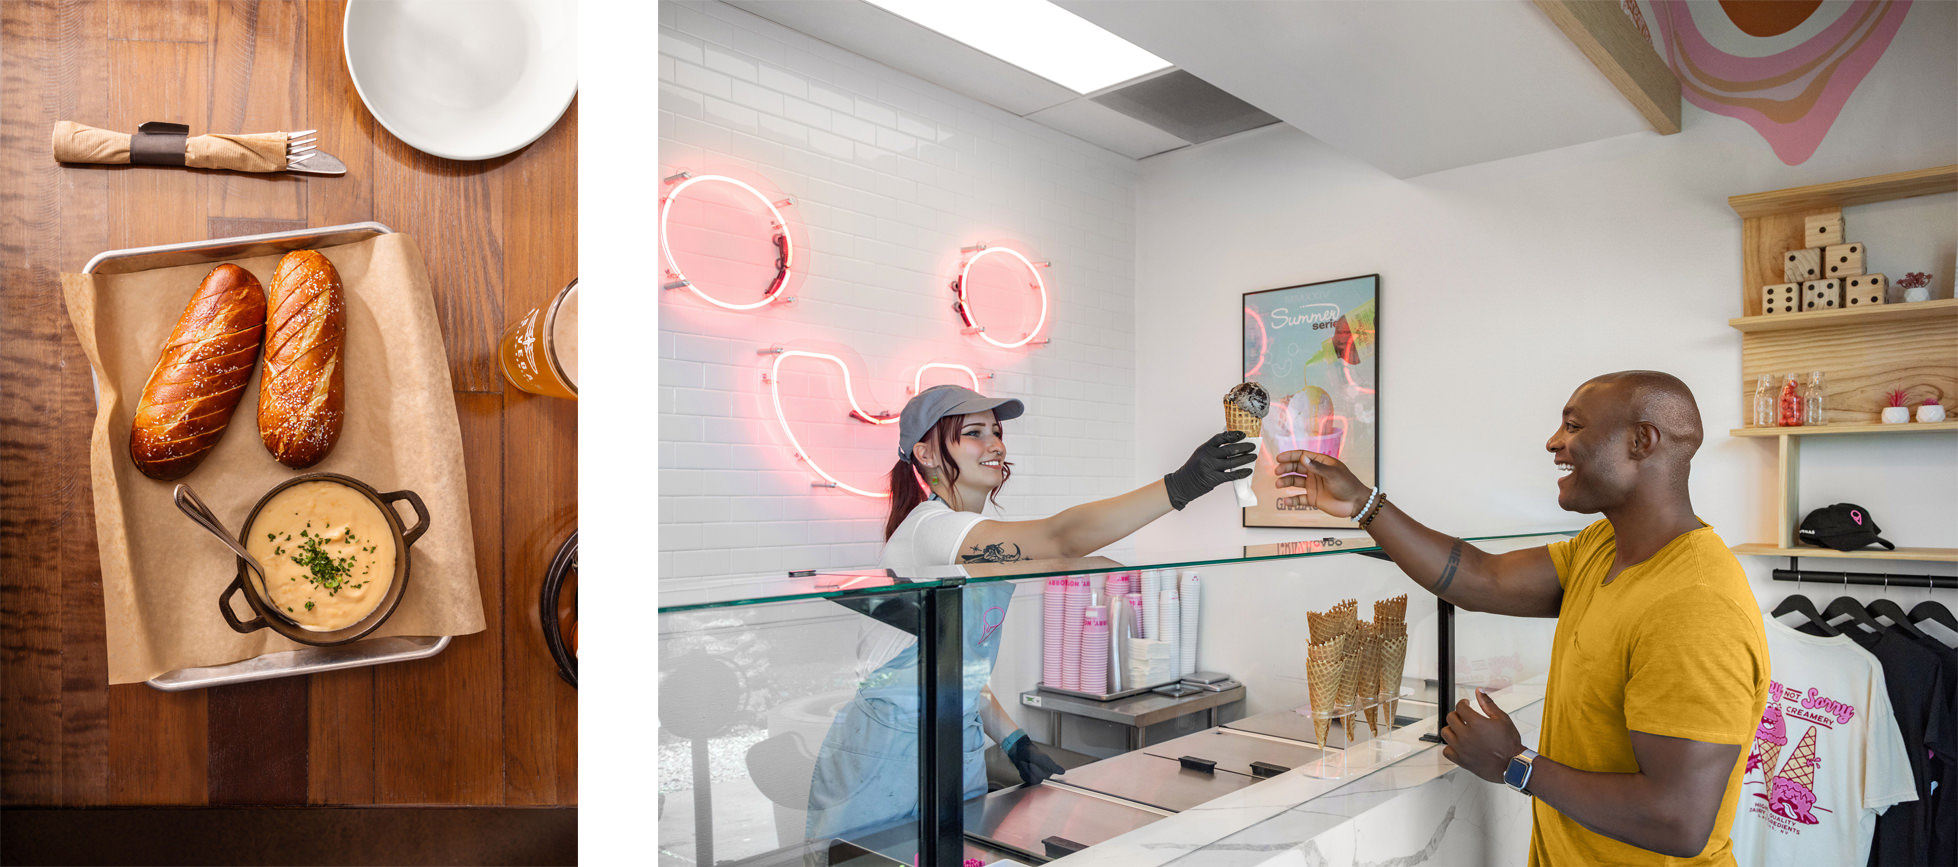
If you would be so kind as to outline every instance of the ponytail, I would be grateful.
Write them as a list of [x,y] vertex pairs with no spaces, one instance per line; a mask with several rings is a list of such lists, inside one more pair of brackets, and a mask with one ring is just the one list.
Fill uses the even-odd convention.
[[927,498],[927,489],[915,470],[911,460],[900,458],[893,467],[889,475],[890,495],[890,508],[884,533],[887,541],[894,535],[895,531],[912,510]]

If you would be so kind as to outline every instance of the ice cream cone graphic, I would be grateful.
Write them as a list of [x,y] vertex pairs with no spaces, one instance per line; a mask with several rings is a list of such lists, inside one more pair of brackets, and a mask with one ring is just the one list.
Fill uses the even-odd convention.
[[1806,824],[1816,824],[1820,821],[1812,813],[1816,798],[1813,787],[1820,762],[1816,748],[1816,728],[1811,726],[1802,738],[1788,760],[1772,778],[1767,796],[1770,810],[1780,816]]
[[1784,718],[1780,708],[1771,703],[1764,713],[1763,720],[1758,728],[1753,750],[1746,771],[1750,772],[1757,767],[1763,768],[1763,777],[1773,775],[1780,751],[1786,746],[1787,740]]

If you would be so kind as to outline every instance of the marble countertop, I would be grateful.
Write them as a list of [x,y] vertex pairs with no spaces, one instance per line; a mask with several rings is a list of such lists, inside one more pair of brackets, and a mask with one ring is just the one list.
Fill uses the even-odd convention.
[[[1529,799],[1478,778],[1443,757],[1441,745],[1419,740],[1422,734],[1436,730],[1431,718],[1379,738],[1411,749],[1406,756],[1341,779],[1321,779],[1296,769],[1050,863],[1063,867],[1151,867],[1175,862],[1180,867],[1236,867],[1357,863],[1425,864],[1452,861],[1511,863],[1520,859],[1527,846]],[[1512,686],[1490,695],[1515,720],[1525,745],[1535,746],[1544,692],[1541,683]],[[1493,849],[1491,856],[1435,858],[1442,853],[1468,854],[1464,849]],[[1523,831],[1520,844],[1514,839],[1519,815]]]

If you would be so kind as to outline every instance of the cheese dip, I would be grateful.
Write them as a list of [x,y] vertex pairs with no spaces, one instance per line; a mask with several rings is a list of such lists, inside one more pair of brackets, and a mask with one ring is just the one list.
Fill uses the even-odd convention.
[[351,626],[367,616],[385,598],[395,573],[396,553],[393,529],[379,507],[357,489],[333,481],[309,481],[282,490],[259,510],[247,535],[247,549],[264,569],[268,583],[263,599],[303,627],[313,631],[331,631]]

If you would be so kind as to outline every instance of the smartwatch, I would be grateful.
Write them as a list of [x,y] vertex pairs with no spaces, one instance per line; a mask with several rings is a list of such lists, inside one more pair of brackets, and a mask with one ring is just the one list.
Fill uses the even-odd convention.
[[1536,751],[1526,748],[1521,753],[1510,760],[1504,774],[1504,782],[1514,790],[1533,797],[1533,793],[1527,788],[1533,769],[1533,761],[1539,755]]

